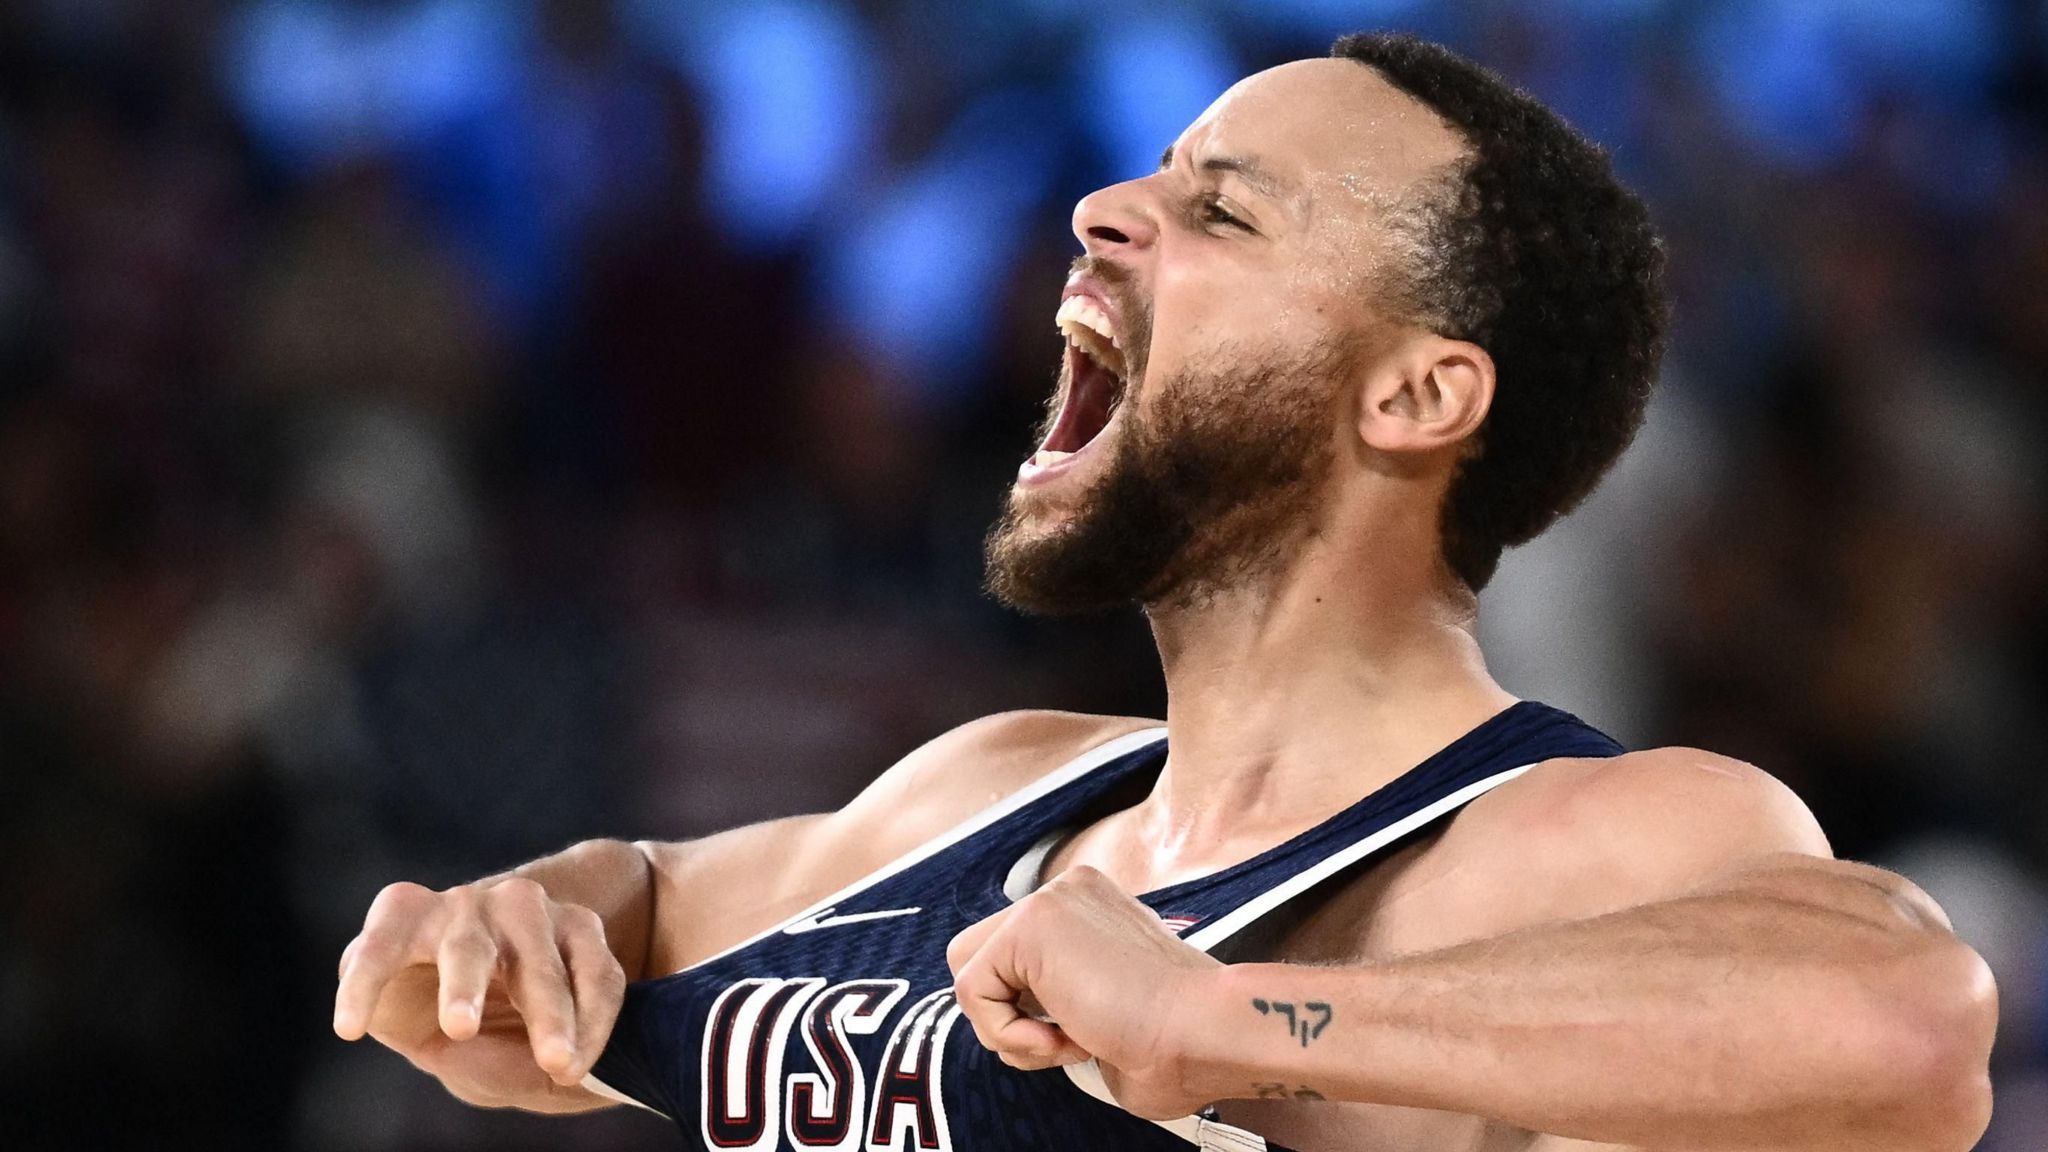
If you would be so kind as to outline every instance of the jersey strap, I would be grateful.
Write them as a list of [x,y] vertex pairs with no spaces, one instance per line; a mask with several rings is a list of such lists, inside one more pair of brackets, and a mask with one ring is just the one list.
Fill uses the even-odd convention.
[[[1030,828],[1037,822],[1061,820],[1067,811],[1085,804],[1145,758],[1144,753],[1165,739],[1164,727],[1133,731],[1100,744],[986,809],[972,815],[938,837],[915,848],[890,863],[721,951],[639,985],[657,984],[717,966],[753,949],[773,946],[792,937],[812,939],[802,928],[845,910],[840,908],[878,887],[901,882],[924,866],[946,864],[951,857],[1014,826]],[[678,1108],[667,1096],[662,1068],[684,1057],[670,1050],[671,1030],[649,1021],[637,1027],[623,1015],[599,1063],[605,1078],[594,1068],[580,1083],[591,1093],[673,1118]],[[873,918],[876,913],[846,912],[849,916]],[[629,1009],[637,989],[629,988]],[[959,865],[955,864],[945,870],[950,877]],[[702,1023],[690,1016],[694,1028]]]
[[[1145,895],[1152,907],[1200,907],[1202,914],[1183,939],[1205,952],[1211,952],[1293,900],[1549,759],[1602,758],[1622,754],[1622,745],[1567,712],[1525,700],[1504,710],[1421,764],[1315,828],[1243,864],[1208,877]],[[1155,1122],[1206,1152],[1270,1152],[1262,1137],[1201,1115]],[[1093,1061],[1066,1067],[1069,1078],[1085,1092],[1108,1103],[1116,1103],[1097,1066]]]

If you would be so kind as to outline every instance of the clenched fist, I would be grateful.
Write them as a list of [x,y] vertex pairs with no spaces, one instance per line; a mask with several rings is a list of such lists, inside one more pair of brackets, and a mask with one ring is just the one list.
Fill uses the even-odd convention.
[[363,930],[342,953],[333,1028],[346,1041],[371,1035],[441,1081],[453,1095],[474,1105],[577,1112],[605,1102],[577,1087],[602,1050],[621,1006],[626,977],[607,944],[602,920],[588,908],[556,902],[532,880],[515,878],[435,892],[410,882],[390,885],[372,903]]
[[1082,866],[1067,870],[1018,903],[960,933],[947,949],[958,1001],[981,1042],[1013,1067],[1036,1069],[1096,1059],[1119,1104],[1137,1114],[1157,1119],[1185,1116],[1211,1102],[1191,1080],[1180,1024],[1193,989],[1222,965],[1174,936],[1151,910],[1094,868]]

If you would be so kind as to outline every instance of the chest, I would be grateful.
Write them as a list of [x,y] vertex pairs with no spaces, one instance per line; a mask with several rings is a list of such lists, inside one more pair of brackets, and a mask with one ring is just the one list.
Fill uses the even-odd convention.
[[[1470,824],[1453,835],[1454,823],[1410,840],[1275,914],[1235,947],[1229,959],[1323,965],[1369,963],[1446,948],[1496,933],[1512,911],[1514,860],[1484,847],[1495,838],[1478,835]],[[1217,1111],[1224,1122],[1260,1133],[1275,1144],[1299,1152],[1375,1152],[1382,1149],[1429,1149],[1433,1152],[1560,1152],[1589,1146],[1555,1141],[1514,1127],[1473,1116],[1394,1106],[1284,1100],[1238,1100],[1221,1103]]]
[[[596,1077],[673,1118],[695,1147],[897,1149],[1099,1147],[1185,1150],[1189,1139],[1099,1100],[1058,1071],[1023,1073],[1003,1065],[978,1044],[953,1003],[945,947],[954,934],[1010,905],[1013,879],[1025,886],[1088,858],[1087,845],[1059,854],[1060,830],[1085,826],[1159,762],[1156,750],[1094,770],[1088,764],[986,814],[803,914],[682,972],[631,987]],[[1323,823],[1234,864],[1211,860],[1189,877],[1111,872],[1193,944],[1229,960],[1355,963],[1441,947],[1487,933],[1485,868],[1442,822],[1539,759],[1543,747],[1508,722],[1557,722],[1527,709],[1515,712]],[[1231,1103],[1223,1117],[1300,1150],[1394,1147],[1487,1151],[1529,1147],[1526,1136],[1463,1117],[1383,1108],[1249,1101]]]
[[[1405,846],[1299,908],[1282,911],[1263,940],[1238,959],[1324,965],[1366,963],[1443,948],[1479,936],[1491,916],[1471,888],[1483,868],[1460,863],[1439,832]],[[1535,1152],[1534,1134],[1472,1116],[1412,1108],[1346,1103],[1239,1099],[1219,1105],[1219,1117],[1227,1123],[1261,1133],[1274,1143],[1299,1152],[1375,1152],[1382,1149],[1430,1149],[1434,1152]]]

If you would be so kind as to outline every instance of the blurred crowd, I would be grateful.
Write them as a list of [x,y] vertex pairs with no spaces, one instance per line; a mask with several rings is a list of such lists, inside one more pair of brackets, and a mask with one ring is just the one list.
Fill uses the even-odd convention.
[[663,1125],[638,1114],[548,1121],[467,1111],[382,1049],[342,1045],[326,1029],[335,959],[383,882],[454,883],[594,834],[673,838],[840,802],[903,751],[955,722],[1008,706],[1156,712],[1162,687],[1141,619],[1025,622],[980,595],[978,545],[1052,382],[1071,203],[1094,186],[1135,175],[1231,80],[1362,27],[1397,26],[1451,42],[1527,85],[1604,143],[1653,204],[1670,246],[1678,328],[1663,387],[1640,443],[1583,511],[1510,559],[1484,599],[1482,634],[1503,681],[1640,743],[1692,743],[1755,761],[1796,788],[1846,855],[1897,866],[1940,898],[2002,979],[1997,1152],[2048,1148],[2048,614],[2043,608],[2048,259],[2048,6],[2033,0],[1276,0],[1258,5],[907,0],[8,0],[0,5],[0,1116],[8,1147],[351,1151],[670,1147]]

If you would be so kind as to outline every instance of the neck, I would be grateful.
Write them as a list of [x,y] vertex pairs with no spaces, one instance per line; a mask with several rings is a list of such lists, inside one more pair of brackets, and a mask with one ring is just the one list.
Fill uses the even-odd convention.
[[[1470,594],[1447,583],[1434,558],[1432,525],[1428,550],[1385,539],[1337,542],[1322,534],[1307,538],[1287,566],[1250,586],[1221,591],[1190,604],[1153,608],[1149,614],[1166,673],[1170,759],[1146,808],[1156,833],[1190,847],[1306,826],[1388,782],[1514,701],[1487,673],[1472,630],[1474,610]],[[1389,563],[1389,556],[1418,558],[1406,566]]]

